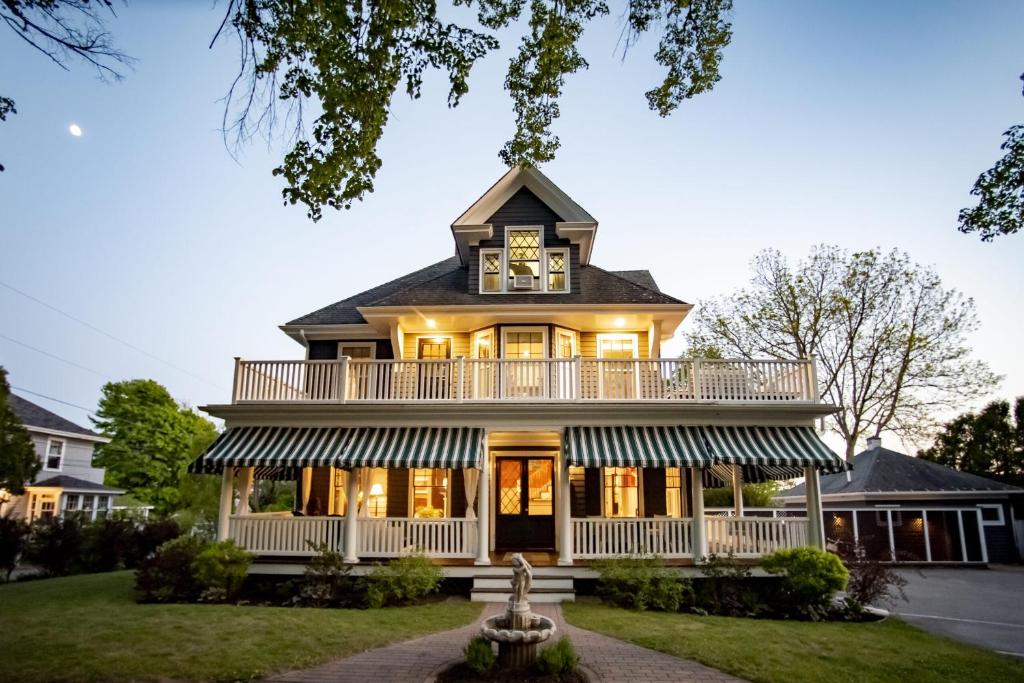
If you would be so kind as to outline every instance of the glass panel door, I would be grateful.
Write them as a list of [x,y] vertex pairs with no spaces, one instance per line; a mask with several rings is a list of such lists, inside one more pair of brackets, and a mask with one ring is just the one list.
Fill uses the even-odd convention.
[[417,399],[449,399],[451,380],[451,364],[445,361],[450,360],[451,350],[451,340],[447,338],[420,338],[418,348],[418,358],[422,361],[430,361],[419,364],[417,376],[418,380]]
[[498,456],[497,461],[495,540],[496,548],[504,550],[525,549],[553,549],[555,537],[554,516],[555,502],[553,468],[554,462],[551,457]]
[[637,357],[636,337],[623,335],[604,337],[599,338],[598,355],[603,361],[599,363],[600,398],[608,399],[631,399],[636,397],[636,364],[633,360]]
[[498,382],[498,375],[497,350],[495,342],[495,332],[493,328],[477,332],[474,336],[473,351],[475,360],[471,362],[472,370],[470,374],[472,378],[472,397],[479,399],[495,399],[499,397],[497,390]]
[[545,333],[541,330],[517,330],[513,328],[504,332],[504,356],[509,362],[503,363],[505,370],[503,374],[504,397],[513,398],[546,398],[546,364]]

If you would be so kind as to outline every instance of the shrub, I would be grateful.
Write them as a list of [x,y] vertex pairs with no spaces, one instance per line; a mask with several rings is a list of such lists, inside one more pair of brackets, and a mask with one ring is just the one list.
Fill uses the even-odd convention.
[[24,520],[8,515],[0,517],[0,569],[4,574],[4,580],[9,581],[12,573],[27,547],[30,533],[30,526]]
[[762,568],[769,573],[782,575],[782,595],[785,605],[800,615],[816,619],[829,609],[832,599],[838,591],[843,590],[847,586],[848,572],[837,555],[812,547],[779,550],[763,558]]
[[753,583],[752,574],[749,568],[736,562],[734,556],[731,552],[725,556],[711,554],[701,566],[701,571],[705,578],[695,583],[695,611],[726,616],[754,616],[765,609],[765,601]]
[[180,536],[181,530],[177,522],[171,518],[161,520],[148,520],[136,527],[133,539],[126,560],[126,566],[133,567],[157,550],[163,544]]
[[906,579],[894,571],[890,565],[872,557],[861,543],[839,543],[837,549],[849,574],[846,590],[845,604],[854,613],[862,613],[865,607],[880,604],[892,604],[898,599],[907,600],[904,588],[907,583]]
[[476,636],[468,642],[463,651],[466,665],[475,672],[482,675],[490,671],[494,666],[496,662],[496,655],[494,654],[491,642],[483,636]]
[[112,571],[128,566],[128,558],[132,553],[132,547],[136,540],[135,524],[129,520],[106,518],[83,527],[83,546],[82,561],[86,571],[101,572]]
[[183,602],[196,600],[202,594],[203,586],[197,579],[193,570],[193,562],[208,546],[209,542],[201,538],[189,536],[181,536],[163,544],[151,555],[140,562],[136,571],[136,588],[142,592],[145,600],[160,602]]
[[598,592],[607,601],[618,606],[634,609],[664,611],[678,611],[693,601],[692,583],[671,568],[667,568],[659,558],[630,557],[604,561],[597,566],[600,574]]
[[365,597],[368,606],[373,608],[389,605],[404,605],[413,603],[438,590],[443,576],[441,569],[433,564],[422,555],[413,555],[398,559],[386,565],[379,565],[364,578]]
[[351,566],[345,564],[341,553],[330,550],[326,543],[316,544],[309,543],[316,553],[312,558],[303,575],[299,589],[298,602],[314,607],[334,607],[349,606],[353,600],[355,584],[351,576]]
[[255,558],[254,554],[238,547],[232,539],[208,545],[197,555],[191,564],[191,569],[197,582],[202,588],[202,599],[210,601],[218,601],[233,600],[239,593],[250,566]]
[[62,576],[74,573],[81,570],[81,553],[83,545],[83,534],[81,522],[75,516],[64,519],[55,517],[36,521],[32,526],[31,534],[25,556],[27,561],[38,566],[46,576]]
[[537,667],[541,673],[549,675],[571,674],[576,671],[579,662],[579,658],[571,642],[567,636],[562,636],[556,643],[545,647],[540,651],[537,661]]

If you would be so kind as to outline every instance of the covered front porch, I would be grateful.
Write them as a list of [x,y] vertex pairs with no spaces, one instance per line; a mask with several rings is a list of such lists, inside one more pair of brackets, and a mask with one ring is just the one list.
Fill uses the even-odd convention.
[[[532,552],[556,565],[569,566],[626,555],[655,555],[680,564],[698,564],[711,554],[756,559],[779,549],[809,545],[824,546],[817,474],[844,466],[807,427],[665,426],[645,427],[567,427],[558,431],[503,431],[466,427],[379,427],[351,428],[241,427],[228,430],[193,466],[193,472],[222,472],[218,538],[229,539],[267,559],[303,560],[323,544],[353,564],[419,553],[448,565],[490,565],[517,551]],[[765,518],[744,515],[740,488],[743,482],[801,477],[806,477],[808,517]],[[297,485],[294,509],[290,512],[250,513],[253,482],[260,478],[293,479]],[[704,486],[732,485],[736,493],[732,517],[705,516],[703,501]]]

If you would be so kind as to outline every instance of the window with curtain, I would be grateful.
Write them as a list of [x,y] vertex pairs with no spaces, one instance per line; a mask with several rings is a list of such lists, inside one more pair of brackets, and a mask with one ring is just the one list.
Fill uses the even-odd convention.
[[412,469],[413,483],[413,516],[422,518],[445,517],[447,512],[449,473],[447,469],[430,468],[432,469]]
[[665,472],[666,502],[666,515],[669,517],[678,518],[682,516],[681,501],[681,495],[682,477],[681,468],[677,467],[666,467]]
[[604,516],[609,517],[622,518],[639,517],[639,488],[638,467],[604,467],[603,471],[604,481]]

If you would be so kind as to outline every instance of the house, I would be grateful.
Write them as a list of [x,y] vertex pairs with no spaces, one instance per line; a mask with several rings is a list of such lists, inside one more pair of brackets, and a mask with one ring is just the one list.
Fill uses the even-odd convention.
[[23,495],[10,498],[2,507],[2,511],[30,521],[73,513],[89,520],[105,517],[113,508],[114,499],[125,491],[104,485],[104,469],[92,466],[94,447],[109,440],[17,395],[9,394],[8,404],[28,432],[43,466]]
[[[226,431],[192,466],[193,472],[222,474],[219,532],[260,555],[253,571],[295,573],[312,553],[310,542],[325,543],[354,565],[419,550],[444,565],[447,576],[474,577],[474,597],[487,600],[504,591],[509,552],[525,550],[553,581],[548,599],[571,599],[573,577],[594,576],[591,560],[651,552],[688,567],[713,552],[755,558],[783,547],[824,544],[819,516],[774,521],[743,516],[741,499],[734,518],[704,518],[702,487],[726,482],[807,476],[812,485],[807,499],[815,510],[817,473],[838,471],[846,465],[814,435],[813,421],[836,410],[819,399],[813,360],[717,360],[664,358],[662,343],[671,339],[693,305],[662,291],[647,270],[609,271],[592,262],[598,221],[536,169],[511,169],[452,223],[449,236],[426,232],[423,240],[453,240],[454,256],[291,320],[280,329],[303,348],[300,360],[235,360],[232,402],[202,408],[225,422]],[[296,479],[300,493],[294,514],[250,514],[248,502],[254,477]]]
[[[820,485],[826,538],[833,541],[859,541],[871,556],[896,562],[1005,563],[1020,561],[1024,499],[1023,489],[884,448],[878,438],[868,439],[868,448],[852,458],[852,472],[822,477]],[[801,484],[778,497],[787,508],[804,508],[805,488]]]

